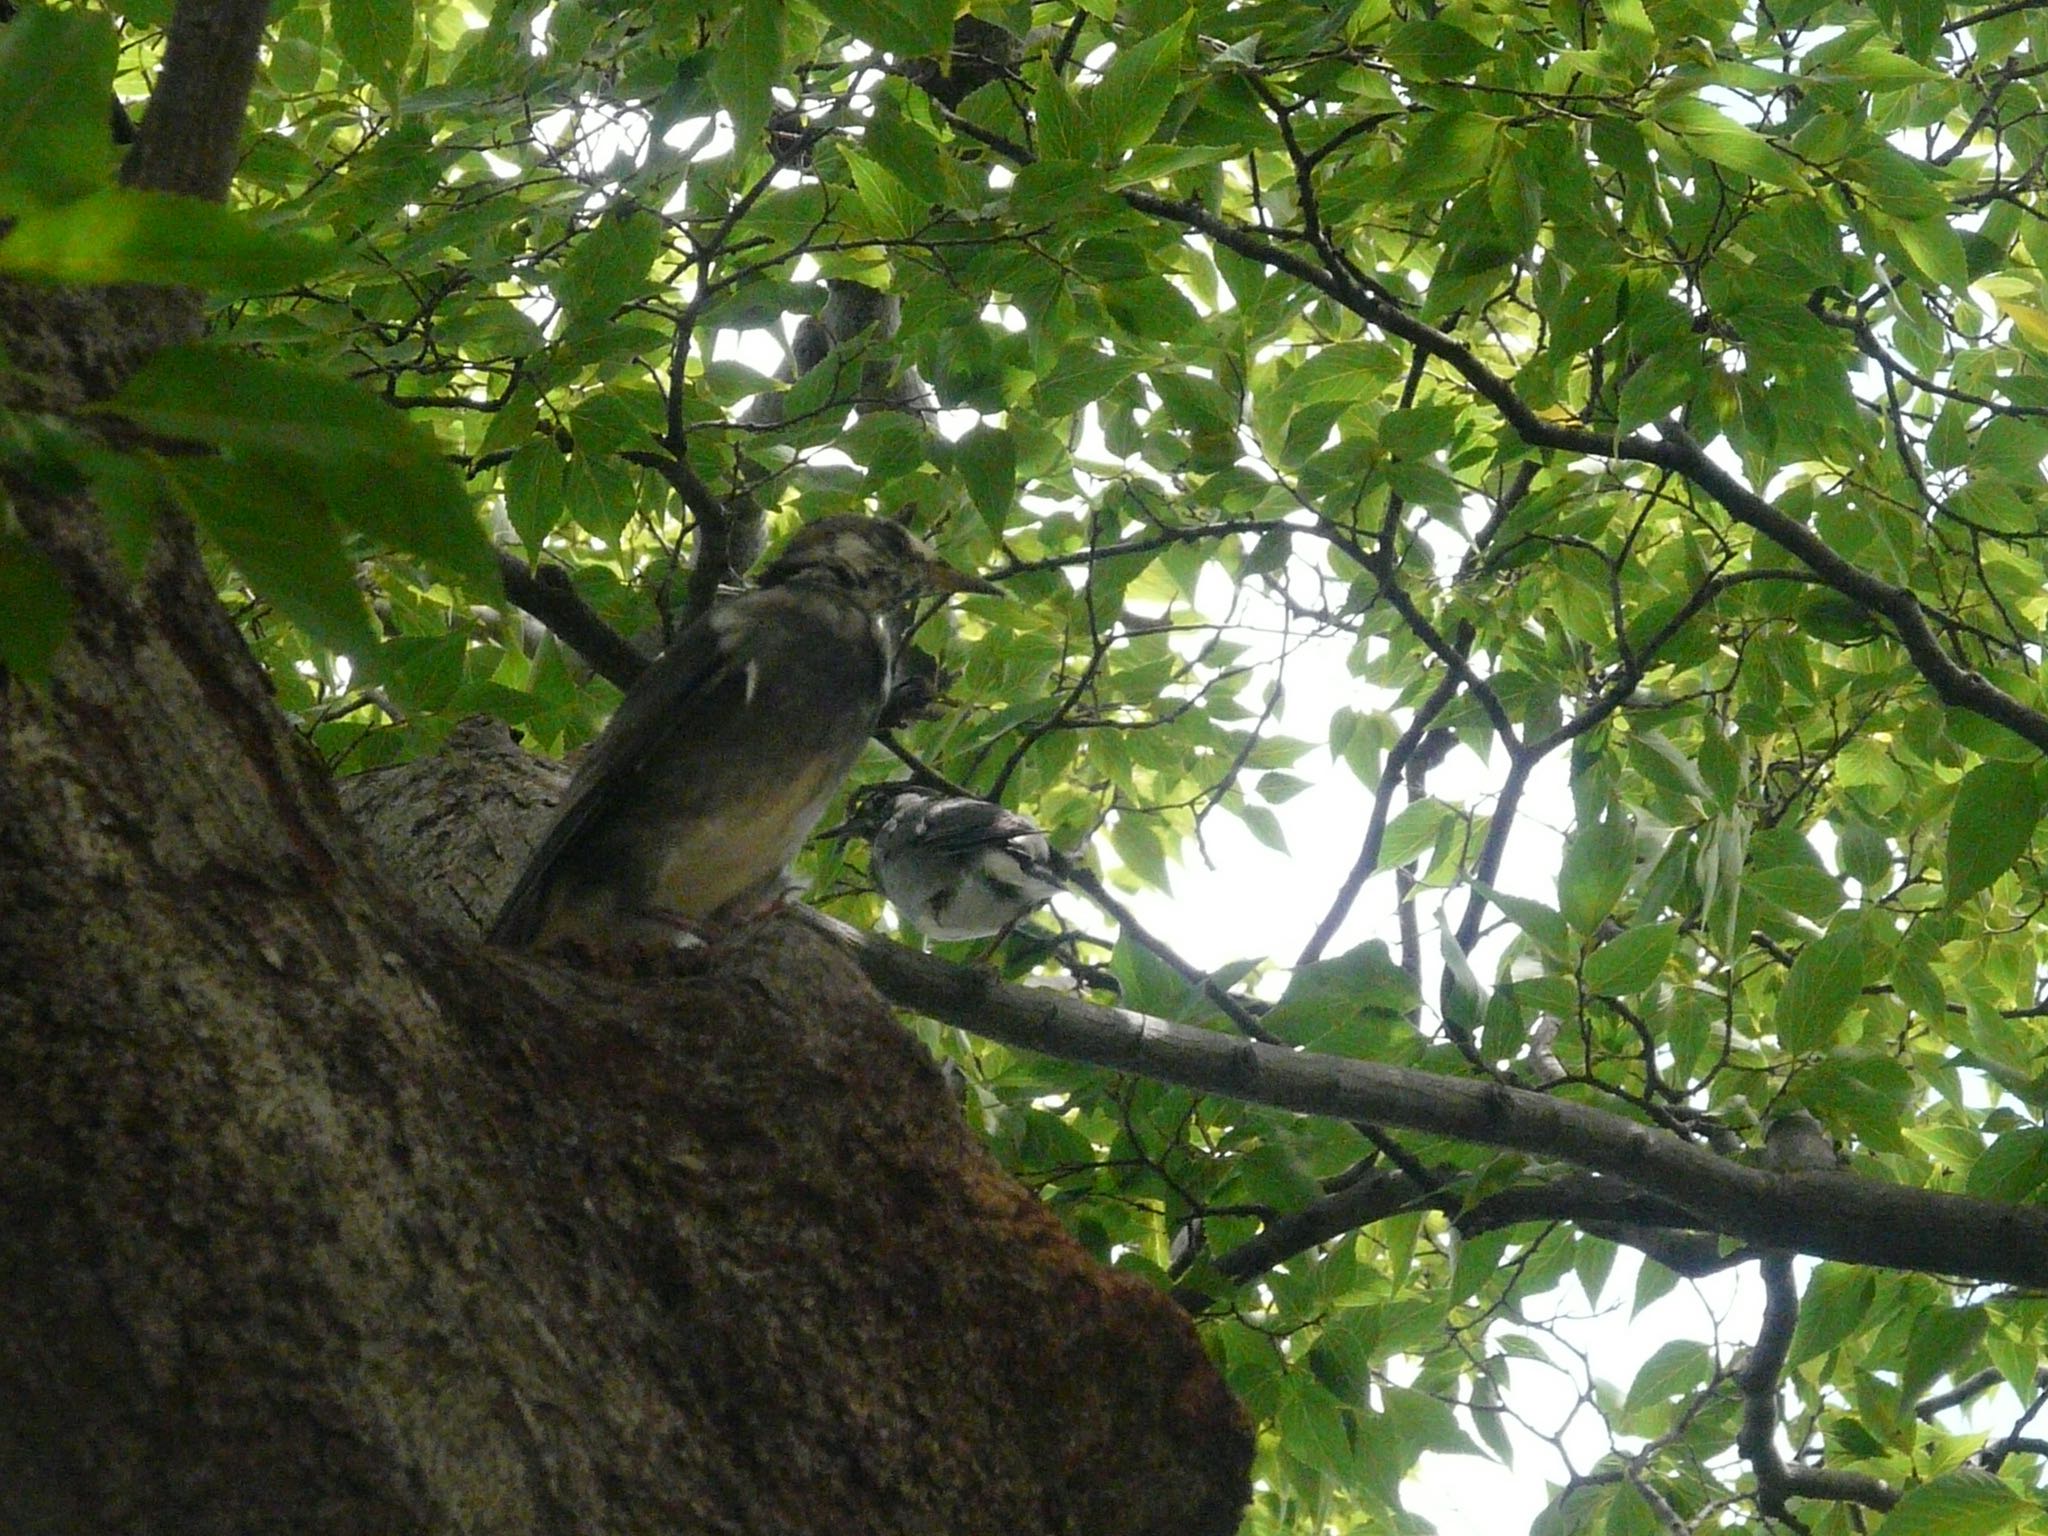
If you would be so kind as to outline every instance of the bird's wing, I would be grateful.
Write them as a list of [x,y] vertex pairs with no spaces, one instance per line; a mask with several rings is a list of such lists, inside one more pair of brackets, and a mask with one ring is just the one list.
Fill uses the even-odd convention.
[[998,854],[1012,862],[1015,874],[1029,883],[1056,889],[1065,885],[1051,857],[1049,842],[1040,828],[1027,817],[991,802],[953,798],[919,806],[907,813],[916,819],[905,829],[908,838],[933,855],[964,856]]
[[560,858],[578,839],[602,807],[606,791],[636,772],[663,742],[666,729],[695,702],[737,675],[742,638],[762,616],[755,611],[770,592],[738,597],[690,626],[646,670],[625,696],[609,724],[578,769],[552,822],[499,911],[489,934],[490,942],[514,947],[529,944],[538,936],[545,898]]
[[936,852],[965,853],[992,846],[1017,846],[1021,841],[1027,845],[1018,851],[1031,855],[1030,839],[1038,839],[1042,846],[1042,833],[1030,819],[991,802],[954,798],[913,807],[911,831],[920,845]]

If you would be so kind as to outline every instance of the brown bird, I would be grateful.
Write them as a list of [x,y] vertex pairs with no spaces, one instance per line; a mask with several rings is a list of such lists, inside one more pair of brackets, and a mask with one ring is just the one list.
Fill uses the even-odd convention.
[[889,520],[840,515],[803,528],[763,572],[758,589],[715,607],[685,631],[633,686],[573,779],[562,805],[492,926],[491,941],[515,947],[571,941],[596,950],[674,936],[699,921],[728,921],[758,911],[787,888],[787,867],[860,754],[890,693],[897,647],[894,620],[917,596],[1001,590],[946,564],[921,540]]

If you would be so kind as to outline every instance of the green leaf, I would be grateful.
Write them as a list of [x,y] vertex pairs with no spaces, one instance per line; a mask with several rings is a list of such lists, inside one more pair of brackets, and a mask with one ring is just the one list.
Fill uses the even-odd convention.
[[1140,144],[1124,160],[1104,174],[1103,189],[1112,191],[1145,182],[1161,180],[1183,171],[1231,158],[1231,150],[1221,146],[1153,144]]
[[748,147],[758,142],[771,110],[770,89],[781,71],[785,44],[784,0],[740,0],[731,13],[709,75],[713,90],[733,121],[737,144]]
[[1242,822],[1258,841],[1267,847],[1283,854],[1289,852],[1283,829],[1278,817],[1265,807],[1254,805],[1244,805],[1239,812]]
[[1561,915],[1554,909],[1539,902],[1505,893],[1489,886],[1478,885],[1479,892],[1498,907],[1546,953],[1554,957],[1564,957],[1569,947],[1569,930]]
[[1582,935],[1591,935],[1610,913],[1630,882],[1634,870],[1635,840],[1633,829],[1618,817],[1610,816],[1607,820],[1580,828],[1567,840],[1559,876],[1560,909],[1572,930]]
[[955,6],[951,0],[810,0],[823,16],[850,34],[886,52],[904,56],[928,56],[951,51]]
[[1682,96],[1660,102],[1652,108],[1652,120],[1674,134],[1684,147],[1700,157],[1771,185],[1792,189],[1804,189],[1805,181],[1796,161],[1757,132],[1725,115],[1717,108],[1696,97]]
[[1943,0],[1895,0],[1892,7],[1896,34],[1905,52],[1911,57],[1924,61],[1930,58],[1947,17],[1947,7]]
[[1288,377],[1281,387],[1285,399],[1299,406],[1329,401],[1347,403],[1372,399],[1401,374],[1400,354],[1384,343],[1372,341],[1350,341],[1322,347]]
[[1864,941],[1860,923],[1850,920],[1806,944],[1795,961],[1780,992],[1773,1015],[1773,1027],[1785,1049],[1798,1052],[1818,1051],[1829,1043],[1861,991]]
[[1909,261],[1922,277],[1934,284],[1960,294],[1969,287],[1970,278],[1967,259],[1961,238],[1943,216],[1934,216],[1915,220],[1889,219],[1884,221]]
[[1646,1407],[1690,1396],[1711,1377],[1714,1363],[1706,1347],[1693,1340],[1674,1340],[1659,1347],[1638,1370],[1626,1396],[1624,1412],[1635,1413]]
[[1639,774],[1677,795],[1685,795],[1703,804],[1715,798],[1693,757],[1679,750],[1659,731],[1636,731],[1628,743],[1628,762]]
[[1849,58],[1833,60],[1811,73],[1814,80],[1851,84],[1877,94],[1947,81],[1947,76],[1911,59],[1881,47],[1865,47]]
[[1500,123],[1496,118],[1468,111],[1440,111],[1429,114],[1402,157],[1394,185],[1398,193],[1417,198],[1452,192],[1479,181],[1488,171],[1498,152]]
[[890,171],[858,152],[847,150],[844,158],[859,193],[861,204],[867,215],[867,227],[876,237],[886,240],[900,240],[914,233],[926,220],[927,204]]
[[1653,985],[1674,950],[1680,924],[1669,922],[1631,928],[1588,955],[1581,974],[1588,990],[1603,996],[1627,996]]
[[1882,1055],[1845,1052],[1822,1061],[1794,1080],[1789,1096],[1815,1111],[1825,1122],[1843,1128],[1865,1146],[1882,1151],[1903,1150],[1901,1128],[1909,1119],[1917,1081],[1905,1067]]
[[1197,989],[1151,950],[1120,933],[1110,966],[1130,1007],[1154,1016],[1185,1021],[1213,1008]]
[[60,204],[93,191],[108,181],[115,167],[115,151],[109,127],[108,104],[112,97],[117,57],[116,37],[108,18],[79,9],[59,11],[36,5],[24,8],[0,32],[0,208],[9,211]]
[[1868,1269],[1827,1263],[1817,1268],[1803,1296],[1787,1362],[1794,1366],[1827,1353],[1871,1322],[1870,1311],[1876,1292],[1876,1281]]
[[1428,1393],[1382,1381],[1380,1388],[1381,1413],[1374,1427],[1394,1436],[1402,1445],[1416,1451],[1427,1450],[1446,1455],[1477,1455],[1477,1447],[1459,1426],[1453,1406]]
[[1993,760],[1971,770],[1959,784],[1950,817],[1945,862],[1946,881],[1951,902],[1960,902],[1987,888],[2007,870],[2029,846],[2043,810],[2042,794],[2032,771],[2025,765]]
[[1439,952],[1445,968],[1446,978],[1441,994],[1443,1010],[1448,1021],[1469,1031],[1475,1029],[1483,1020],[1491,1000],[1491,991],[1480,979],[1443,910],[1439,908]]
[[329,10],[335,43],[344,59],[395,107],[401,96],[403,75],[416,41],[417,9],[411,0],[330,0]]
[[1639,1267],[1631,1302],[1630,1317],[1634,1318],[1677,1287],[1679,1277],[1675,1272],[1652,1260],[1646,1260]]
[[256,357],[239,349],[201,344],[168,348],[151,359],[103,409],[162,434],[206,443],[239,455],[244,465],[291,478],[293,494],[304,501],[309,480],[323,492],[328,509],[340,522],[490,588],[496,585],[496,562],[461,479],[429,432],[354,385],[301,366]]
[[1445,21],[1430,19],[1406,22],[1396,28],[1383,49],[1383,59],[1399,73],[1410,78],[1432,81],[1463,78],[1495,51],[1468,32]]
[[2007,1203],[2017,1203],[2031,1199],[2048,1179],[2048,1130],[2033,1127],[2009,1130],[1997,1138],[1970,1168],[1966,1187],[1970,1194]]
[[51,659],[69,632],[73,600],[56,566],[18,530],[0,528],[0,670],[39,686],[48,680]]
[[1842,905],[1845,898],[1839,880],[1824,869],[1804,864],[1789,864],[1763,869],[1750,868],[1743,877],[1744,888],[1797,915],[1819,922],[1831,917]]
[[1050,416],[1065,416],[1103,397],[1114,387],[1140,370],[1141,363],[1103,352],[1085,342],[1063,350],[1054,364],[1040,375],[1034,393],[1039,410]]
[[630,206],[612,208],[578,240],[563,265],[555,290],[565,312],[564,333],[581,337],[611,326],[621,306],[644,293],[649,268],[662,249],[665,233],[659,218]]
[[190,286],[217,292],[249,293],[288,287],[312,278],[334,264],[335,250],[324,243],[262,231],[243,214],[204,200],[110,186],[54,207],[27,210],[0,242],[0,273],[43,281],[88,285],[131,283]]
[[1407,805],[1386,826],[1375,867],[1375,872],[1404,865],[1435,844],[1445,821],[1457,815],[1456,810],[1439,800],[1427,797]]
[[995,536],[1001,536],[1016,492],[1016,442],[1009,431],[978,424],[954,444],[955,463],[976,507]]
[[319,84],[323,67],[330,62],[323,46],[327,39],[326,15],[319,7],[298,4],[279,16],[270,35],[266,75],[270,85],[282,92],[294,94],[310,92]]
[[1120,48],[1103,77],[1088,99],[1088,114],[1101,141],[1112,155],[1133,149],[1151,137],[1172,102],[1179,83],[1180,58],[1190,19],[1186,14],[1132,46]]
[[1930,1022],[1942,1018],[1946,1012],[1946,994],[1942,981],[1924,959],[1912,954],[1901,954],[1893,969],[1893,981],[1901,1000],[1924,1021]]
[[1986,1334],[1987,1316],[1982,1306],[1951,1307],[1931,1306],[1914,1317],[1898,1386],[1902,1397],[1908,1401],[1916,1400],[1941,1377],[1955,1373],[1972,1355]]
[[1987,1471],[1974,1467],[1961,1467],[1907,1490],[1883,1521],[1883,1536],[1991,1536],[2013,1529],[2033,1518],[2038,1512],[2035,1505]]
[[299,486],[271,469],[219,458],[185,457],[158,461],[167,492],[195,523],[216,541],[254,589],[320,645],[338,654],[367,657],[377,643],[368,608],[337,528],[324,509]]
[[1353,1457],[1341,1407],[1318,1385],[1305,1375],[1289,1379],[1295,1383],[1278,1408],[1278,1429],[1291,1454],[1319,1470],[1341,1479],[1350,1471]]
[[1170,882],[1165,850],[1158,831],[1148,819],[1122,815],[1111,826],[1109,832],[1110,845],[1124,864],[1146,884],[1156,889],[1166,889]]
[[1063,76],[1046,70],[1034,71],[1033,98],[1038,131],[1040,153],[1038,163],[1072,161],[1088,166],[1098,158],[1101,148],[1098,134],[1076,95]]
[[1280,1003],[1266,1016],[1276,1030],[1294,1031],[1286,1035],[1297,1044],[1310,1043],[1303,1026],[1324,1029],[1365,1009],[1392,1015],[1404,1015],[1420,1001],[1414,983],[1393,959],[1385,943],[1374,939],[1341,954],[1295,969]]

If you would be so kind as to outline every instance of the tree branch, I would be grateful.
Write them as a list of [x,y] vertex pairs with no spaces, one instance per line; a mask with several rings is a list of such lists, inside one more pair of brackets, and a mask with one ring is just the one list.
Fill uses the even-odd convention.
[[630,687],[651,661],[599,616],[576,592],[566,569],[550,564],[533,567],[506,551],[498,551],[498,564],[507,596],[578,653],[599,674],[623,690]]
[[1788,1513],[1787,1500],[1792,1497],[1852,1502],[1882,1511],[1891,1509],[1898,1501],[1898,1493],[1882,1481],[1864,1474],[1785,1463],[1776,1444],[1780,1381],[1797,1321],[1798,1297],[1790,1256],[1782,1252],[1765,1255],[1760,1264],[1766,1292],[1765,1314],[1751,1356],[1736,1379],[1744,1401],[1737,1441],[1739,1451],[1750,1464],[1756,1480],[1758,1506],[1765,1515],[1804,1531],[1805,1527]]
[[250,88],[269,7],[268,0],[180,0],[172,17],[161,71],[133,146],[122,168],[122,181],[131,186],[219,201],[225,198],[235,170]]
[[1755,1244],[1849,1262],[2031,1287],[2048,1287],[2048,1208],[2015,1206],[1829,1172],[1772,1173],[1733,1162],[1670,1133],[1598,1109],[1519,1088],[1261,1044],[1032,988],[1018,987],[812,914],[851,947],[872,982],[897,1005],[1001,1043],[1298,1113],[1361,1120],[1532,1153],[1610,1176],[1693,1214],[1702,1227]]
[[[1393,791],[1437,717],[1456,695],[1461,682],[1456,672],[1448,670],[1430,695],[1425,699],[1387,757],[1377,789],[1365,837],[1356,860],[1342,882],[1331,905],[1298,956],[1296,966],[1308,965],[1320,959],[1347,917],[1364,884],[1378,866]],[[1472,632],[1470,625],[1461,625],[1452,643],[1461,651],[1470,647]]]
[[[1694,1275],[1716,1272],[1739,1261],[1739,1255],[1722,1255],[1712,1235],[1672,1230],[1696,1225],[1689,1212],[1609,1180],[1576,1172],[1543,1184],[1505,1189],[1467,1209],[1456,1189],[1440,1178],[1422,1186],[1406,1171],[1372,1168],[1354,1180],[1269,1223],[1261,1232],[1215,1259],[1215,1270],[1240,1284],[1343,1234],[1422,1206],[1442,1211],[1467,1236],[1529,1222],[1569,1221],[1641,1250],[1679,1272]],[[1192,1307],[1210,1300],[1198,1287],[1183,1287],[1175,1296]]]

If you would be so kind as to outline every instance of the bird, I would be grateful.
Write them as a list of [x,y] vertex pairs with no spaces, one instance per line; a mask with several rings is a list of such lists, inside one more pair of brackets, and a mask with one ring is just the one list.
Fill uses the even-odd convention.
[[1771,1117],[1765,1129],[1764,1166],[1774,1172],[1830,1171],[1844,1166],[1841,1155],[1820,1119],[1802,1108],[1794,1108]]
[[1063,888],[1046,835],[1030,817],[985,799],[953,794],[906,780],[872,786],[858,793],[847,829],[870,838],[870,870],[883,894],[905,920],[930,939],[948,942],[1000,935]]
[[695,929],[751,916],[788,891],[787,866],[859,757],[891,692],[899,617],[914,598],[969,592],[1002,595],[999,587],[944,563],[927,543],[890,520],[842,514],[801,529],[764,570],[755,589],[719,604],[683,631],[634,684],[578,769],[551,824],[497,914],[488,938],[509,948],[572,944],[595,951],[678,944]]

